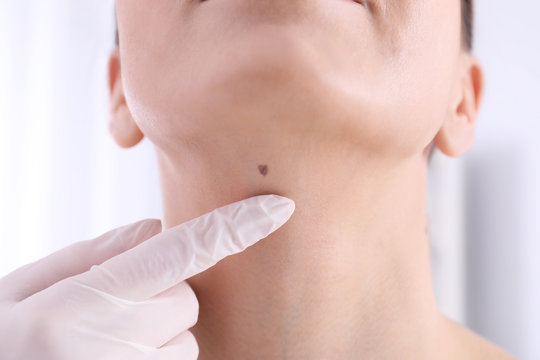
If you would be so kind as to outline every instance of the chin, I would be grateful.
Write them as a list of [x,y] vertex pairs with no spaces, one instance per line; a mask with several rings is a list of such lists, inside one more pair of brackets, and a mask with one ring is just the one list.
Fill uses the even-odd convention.
[[236,125],[257,124],[263,126],[273,121],[298,121],[309,117],[313,122],[317,121],[315,114],[323,115],[325,111],[322,107],[327,101],[327,73],[317,59],[316,53],[297,37],[282,29],[279,31],[261,26],[259,29],[236,40],[227,46],[227,51],[222,51],[220,55],[201,60],[201,66],[206,70],[197,72],[202,76],[177,101],[178,109],[184,113],[188,111],[193,122],[199,125],[201,129],[218,126],[229,128]]

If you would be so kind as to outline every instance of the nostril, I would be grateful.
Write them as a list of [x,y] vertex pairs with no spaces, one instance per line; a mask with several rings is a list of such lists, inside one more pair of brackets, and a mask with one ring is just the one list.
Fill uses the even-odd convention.
[[368,7],[368,3],[367,0],[352,0],[355,2],[363,6]]

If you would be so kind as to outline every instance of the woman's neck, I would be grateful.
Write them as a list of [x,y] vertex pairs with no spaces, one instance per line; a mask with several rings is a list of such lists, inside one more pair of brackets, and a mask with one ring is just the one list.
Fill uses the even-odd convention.
[[[422,358],[421,352],[429,353],[439,314],[436,306],[432,284],[425,211],[426,169],[425,159],[421,157],[404,160],[395,166],[384,166],[378,160],[327,152],[300,162],[293,157],[258,159],[252,152],[216,157],[220,152],[210,144],[181,157],[167,156],[158,150],[165,214],[164,228],[169,228],[229,203],[256,195],[273,193],[291,198],[296,202],[296,209],[291,218],[284,226],[242,253],[223,260],[210,269],[188,280],[200,302],[199,321],[192,331],[198,340],[201,359],[388,359]],[[259,165],[266,165],[266,176],[259,171]]]

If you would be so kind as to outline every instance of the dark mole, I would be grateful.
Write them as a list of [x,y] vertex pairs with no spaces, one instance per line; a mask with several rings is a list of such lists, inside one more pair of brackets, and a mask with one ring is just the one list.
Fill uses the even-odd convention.
[[267,165],[259,165],[258,168],[260,173],[264,176],[266,176],[268,171],[268,169]]

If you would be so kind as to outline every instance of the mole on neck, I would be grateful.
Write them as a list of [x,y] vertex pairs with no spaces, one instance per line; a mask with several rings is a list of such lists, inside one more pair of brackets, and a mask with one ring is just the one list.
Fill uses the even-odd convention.
[[268,169],[267,165],[259,165],[258,168],[260,173],[264,176],[266,176],[268,172]]

